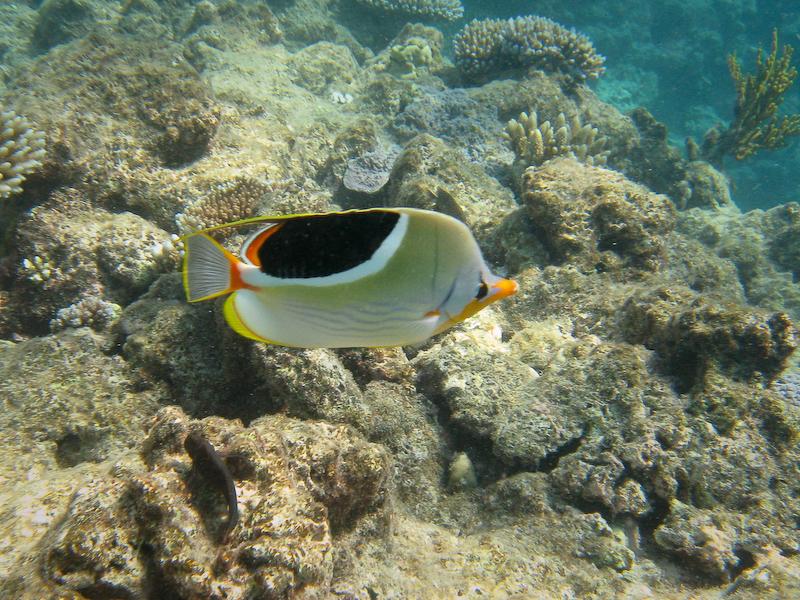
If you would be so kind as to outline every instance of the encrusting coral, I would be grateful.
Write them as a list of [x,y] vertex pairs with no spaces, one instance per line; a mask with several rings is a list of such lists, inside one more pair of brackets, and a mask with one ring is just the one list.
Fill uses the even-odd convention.
[[788,144],[787,138],[800,134],[800,113],[780,117],[775,114],[783,101],[783,96],[793,84],[798,72],[791,64],[794,48],[788,44],[783,47],[782,54],[778,55],[778,38],[776,29],[773,33],[771,52],[764,58],[763,48],[759,48],[756,60],[756,70],[754,74],[744,74],[735,53],[728,56],[728,65],[736,87],[737,97],[733,121],[725,130],[717,126],[706,132],[700,153],[702,158],[719,167],[726,155],[732,155],[739,161],[761,150],[782,148]]
[[568,121],[563,112],[559,114],[554,124],[547,120],[540,123],[536,112],[531,110],[530,114],[522,112],[517,120],[512,118],[507,124],[504,137],[511,145],[518,160],[523,162],[528,166],[537,166],[557,156],[572,156],[581,162],[591,165],[604,165],[609,151],[604,150],[606,143],[605,137],[598,135],[598,129],[588,123],[582,124],[579,116],[575,115]]
[[463,17],[464,10],[459,0],[356,0],[361,4],[389,12],[394,12],[437,19],[441,19],[453,21]]
[[603,73],[604,57],[598,54],[588,38],[572,29],[568,29],[547,18],[535,16],[528,16],[505,20],[488,19],[472,21],[459,32],[454,41],[455,63],[468,78],[503,70],[532,67],[547,71],[564,73],[574,84],[596,78]]
[[670,200],[626,179],[612,170],[582,164],[573,158],[564,157],[555,159],[538,168],[528,168],[521,178],[521,204],[551,255],[552,260],[560,263],[566,261],[580,268],[589,270],[618,271],[621,267],[655,271],[660,268],[665,256],[664,236],[674,228],[675,210]]
[[378,193],[388,182],[392,167],[399,153],[399,147],[385,147],[381,146],[348,161],[342,181],[344,188],[352,192],[369,195]]
[[25,180],[25,176],[41,165],[40,159],[44,158],[45,152],[44,148],[45,140],[44,133],[36,130],[28,120],[12,111],[0,113],[0,200],[23,190],[21,186]]

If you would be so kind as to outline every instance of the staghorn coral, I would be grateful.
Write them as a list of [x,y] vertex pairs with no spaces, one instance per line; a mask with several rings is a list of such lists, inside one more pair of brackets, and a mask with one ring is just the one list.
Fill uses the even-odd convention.
[[25,180],[25,176],[41,165],[40,159],[44,157],[44,148],[45,140],[43,132],[35,130],[28,120],[12,111],[0,113],[0,200],[13,194],[22,191],[21,185]]
[[361,4],[389,12],[393,12],[430,18],[454,21],[463,17],[464,10],[459,0],[356,0]]
[[537,166],[557,156],[571,156],[588,165],[604,165],[609,151],[604,150],[607,138],[598,135],[598,130],[592,124],[582,124],[579,116],[574,116],[568,121],[563,112],[558,115],[554,125],[549,121],[545,121],[540,124],[536,112],[531,110],[530,114],[521,113],[518,120],[511,119],[506,126],[504,137],[511,145],[518,160],[523,162],[528,166]]
[[731,155],[740,161],[760,150],[784,148],[787,144],[787,138],[800,134],[800,113],[780,117],[775,114],[783,101],[784,94],[792,86],[797,75],[797,69],[790,64],[794,48],[788,44],[783,47],[782,54],[778,56],[778,37],[775,29],[770,53],[764,58],[763,49],[759,47],[756,60],[756,70],[754,74],[744,74],[735,53],[728,56],[728,65],[736,88],[737,96],[733,122],[725,129],[717,126],[708,131],[705,135],[701,150],[701,157],[719,167],[726,155]]
[[473,21],[459,32],[454,41],[455,63],[468,78],[488,74],[493,71],[531,67],[547,71],[564,73],[574,84],[596,78],[603,72],[604,57],[597,54],[590,40],[585,36],[544,17],[528,16],[505,20],[486,19]]
[[205,196],[188,204],[184,211],[176,215],[176,222],[181,233],[185,234],[199,230],[256,216],[259,212],[260,204],[265,193],[269,191],[269,187],[257,181],[247,178],[239,178],[220,184]]

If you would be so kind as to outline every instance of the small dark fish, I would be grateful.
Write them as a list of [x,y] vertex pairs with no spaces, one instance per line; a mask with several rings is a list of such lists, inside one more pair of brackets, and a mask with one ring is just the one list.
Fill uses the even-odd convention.
[[192,460],[195,471],[215,488],[224,494],[228,505],[228,518],[220,537],[223,543],[231,530],[236,526],[239,517],[236,490],[233,478],[223,459],[210,443],[198,431],[188,433],[183,446]]

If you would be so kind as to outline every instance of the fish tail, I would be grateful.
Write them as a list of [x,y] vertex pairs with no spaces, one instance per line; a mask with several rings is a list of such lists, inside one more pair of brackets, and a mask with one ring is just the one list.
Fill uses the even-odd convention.
[[241,279],[239,267],[240,261],[206,233],[200,232],[183,238],[185,252],[183,263],[183,282],[188,302],[196,302],[213,298],[227,294],[247,286]]

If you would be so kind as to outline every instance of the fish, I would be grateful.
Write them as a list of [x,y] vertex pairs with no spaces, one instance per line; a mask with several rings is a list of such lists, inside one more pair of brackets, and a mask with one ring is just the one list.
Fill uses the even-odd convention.
[[206,481],[223,494],[226,500],[228,508],[227,520],[220,532],[220,539],[224,542],[230,532],[237,525],[239,517],[237,496],[235,484],[231,473],[223,459],[207,439],[200,432],[192,431],[186,437],[184,441],[184,447],[187,453],[192,460],[193,469]]
[[[464,223],[440,212],[400,207],[252,218],[205,229],[184,236],[183,281],[187,302],[194,303],[228,295],[223,308],[224,317],[233,330],[247,338],[261,342],[299,348],[383,347],[417,345],[462,321],[496,301],[517,293],[517,282],[492,274],[472,233]],[[237,258],[209,234],[221,229],[246,227],[261,226],[245,239]]]

